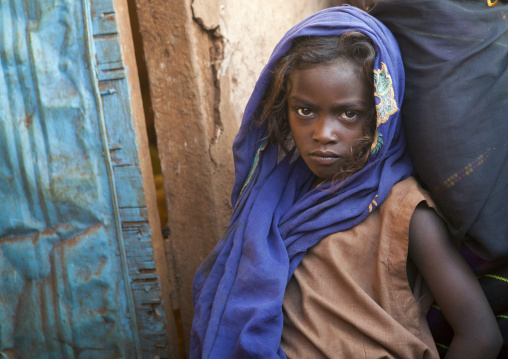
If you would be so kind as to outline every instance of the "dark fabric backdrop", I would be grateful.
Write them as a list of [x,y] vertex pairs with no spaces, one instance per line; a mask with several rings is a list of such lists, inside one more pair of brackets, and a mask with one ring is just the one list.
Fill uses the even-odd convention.
[[[364,9],[384,23],[394,34],[400,46],[406,74],[406,89],[402,110],[409,151],[421,181],[428,189],[448,220],[449,229],[456,240],[462,244],[462,253],[476,273],[496,315],[505,339],[500,358],[508,358],[508,140],[508,2],[499,1],[495,6],[489,7],[486,0],[354,0],[348,2]],[[429,319],[438,347],[443,353],[452,333],[436,307],[429,314]]]

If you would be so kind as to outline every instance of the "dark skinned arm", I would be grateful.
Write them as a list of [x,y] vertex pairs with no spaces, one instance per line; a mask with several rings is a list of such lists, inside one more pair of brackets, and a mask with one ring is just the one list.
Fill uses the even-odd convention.
[[476,359],[487,359],[496,357],[502,345],[502,337],[493,312],[474,274],[457,250],[450,237],[446,226],[440,217],[431,209],[424,204],[420,204],[416,209],[410,222],[409,239],[409,255],[423,277],[434,297],[444,316],[453,329],[454,336],[445,358]]

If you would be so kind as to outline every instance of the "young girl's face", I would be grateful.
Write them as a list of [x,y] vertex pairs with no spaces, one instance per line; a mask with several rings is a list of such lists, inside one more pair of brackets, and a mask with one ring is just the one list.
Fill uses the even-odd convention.
[[349,160],[353,145],[364,135],[373,105],[373,96],[372,89],[364,75],[361,67],[348,61],[338,61],[331,64],[317,65],[307,68],[292,71],[288,78],[288,113],[290,129],[296,145],[302,157],[312,172],[318,177],[324,180],[331,180]]

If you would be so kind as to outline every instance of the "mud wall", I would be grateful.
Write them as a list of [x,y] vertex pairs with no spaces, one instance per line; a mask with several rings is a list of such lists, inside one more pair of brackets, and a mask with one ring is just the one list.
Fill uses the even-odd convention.
[[276,43],[289,28],[312,13],[337,3],[329,0],[303,0],[299,1],[269,0],[134,0],[136,7],[149,81],[150,94],[164,185],[168,215],[165,248],[169,271],[176,279],[176,288],[172,294],[173,313],[182,318],[182,331],[186,348],[188,348],[192,316],[192,280],[195,270],[220,238],[228,222],[231,212],[230,195],[234,174],[231,146],[239,126],[244,108],[258,75]]

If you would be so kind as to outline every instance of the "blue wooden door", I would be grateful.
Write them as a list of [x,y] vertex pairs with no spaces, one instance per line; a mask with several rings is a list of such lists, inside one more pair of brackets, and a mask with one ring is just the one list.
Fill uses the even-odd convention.
[[0,358],[167,358],[166,321],[161,301],[160,282],[155,266],[152,245],[152,236],[148,220],[135,131],[129,99],[130,93],[120,47],[113,0],[8,0],[0,2],[0,326]]

